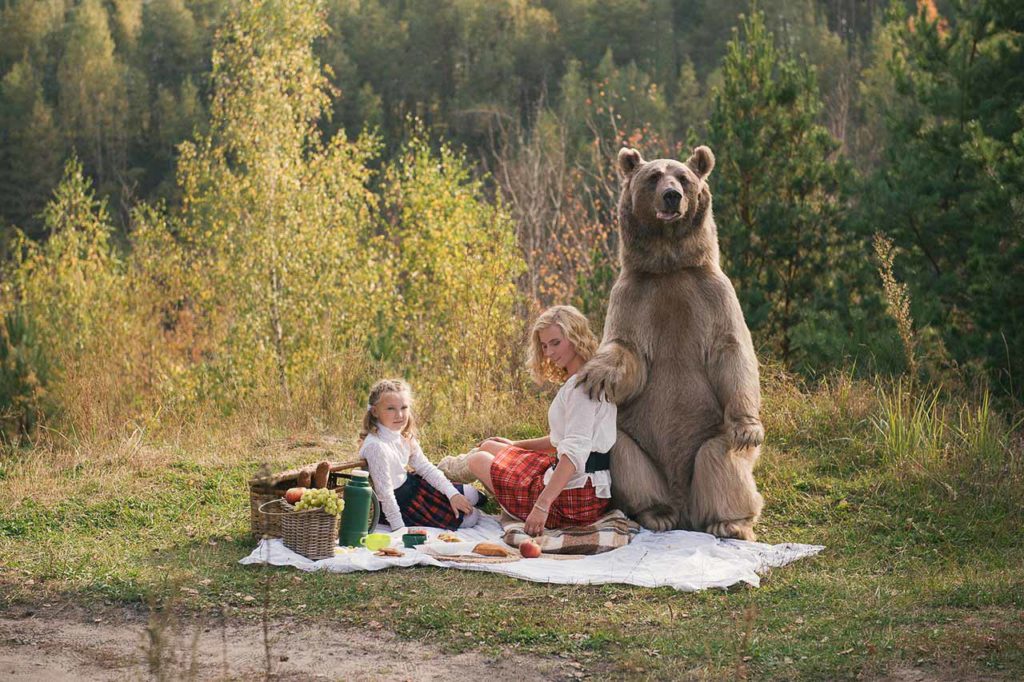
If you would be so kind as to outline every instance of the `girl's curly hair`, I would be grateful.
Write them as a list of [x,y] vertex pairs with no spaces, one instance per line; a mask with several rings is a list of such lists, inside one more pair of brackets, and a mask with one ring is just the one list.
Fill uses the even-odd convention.
[[552,325],[557,325],[565,336],[585,362],[591,359],[597,350],[599,340],[591,330],[587,319],[577,308],[567,305],[557,305],[548,308],[542,312],[533,324],[527,348],[526,365],[534,382],[538,385],[542,385],[546,382],[561,384],[567,379],[567,370],[558,367],[544,356],[539,335],[540,331]]

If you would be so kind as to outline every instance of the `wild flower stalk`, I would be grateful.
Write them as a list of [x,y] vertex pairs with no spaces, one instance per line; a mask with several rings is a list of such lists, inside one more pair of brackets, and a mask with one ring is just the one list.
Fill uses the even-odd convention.
[[887,311],[896,323],[903,346],[908,366],[909,374],[913,381],[918,375],[918,366],[913,321],[910,311],[910,297],[907,284],[896,280],[893,269],[895,249],[892,241],[879,232],[875,234],[873,242],[875,252],[880,262],[879,273],[882,281]]

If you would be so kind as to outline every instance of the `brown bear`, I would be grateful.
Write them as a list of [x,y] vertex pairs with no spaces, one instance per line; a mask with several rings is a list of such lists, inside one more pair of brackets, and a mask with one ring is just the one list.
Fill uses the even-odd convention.
[[698,146],[684,164],[667,158],[645,162],[637,150],[622,148],[617,157],[622,186],[618,208],[621,270],[611,292],[603,338],[597,353],[581,371],[581,380],[593,397],[603,393],[618,406],[618,438],[610,456],[614,504],[652,530],[688,529],[752,541],[763,503],[752,474],[765,433],[759,418],[760,398],[758,362],[734,288],[720,267],[717,233],[707,179],[716,161],[709,147]]

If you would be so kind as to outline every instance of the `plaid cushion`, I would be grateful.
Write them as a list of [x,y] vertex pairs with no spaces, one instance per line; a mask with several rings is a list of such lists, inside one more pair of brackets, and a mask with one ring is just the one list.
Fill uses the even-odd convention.
[[640,525],[629,519],[619,509],[612,509],[591,525],[546,530],[541,536],[534,538],[525,533],[523,522],[506,514],[502,515],[501,521],[504,531],[504,539],[507,544],[517,547],[527,540],[534,540],[541,548],[542,552],[552,554],[599,554],[627,545],[640,530]]
[[[498,454],[492,463],[490,472],[495,494],[500,505],[508,514],[521,520],[527,517],[538,499],[545,486],[543,479],[547,470],[556,464],[554,456],[509,446]],[[590,524],[598,520],[610,506],[610,499],[597,498],[593,484],[588,481],[584,487],[563,490],[550,507],[546,525],[547,529]]]
[[409,473],[404,484],[395,490],[396,500],[406,526],[426,526],[454,530],[458,528],[461,522],[455,513],[447,496],[422,479],[418,474]]

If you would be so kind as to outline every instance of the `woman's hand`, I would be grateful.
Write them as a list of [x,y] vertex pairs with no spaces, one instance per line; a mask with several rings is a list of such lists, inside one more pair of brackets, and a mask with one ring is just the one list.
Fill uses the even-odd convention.
[[528,535],[536,537],[544,532],[546,521],[549,514],[548,509],[538,503],[532,509],[525,521],[524,530]]
[[513,441],[503,437],[490,437],[486,438],[478,444],[478,447],[488,440],[506,445],[512,445]]
[[472,512],[474,508],[473,506],[463,494],[457,494],[449,499],[450,504],[457,518],[461,518],[462,514],[468,514]]

